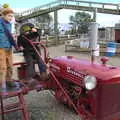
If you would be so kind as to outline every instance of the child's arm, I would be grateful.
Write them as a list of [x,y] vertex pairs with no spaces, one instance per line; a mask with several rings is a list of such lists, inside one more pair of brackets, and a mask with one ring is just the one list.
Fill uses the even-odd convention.
[[20,36],[18,36],[17,43],[18,47],[20,51],[23,51],[24,47],[23,49],[22,42],[22,37]]

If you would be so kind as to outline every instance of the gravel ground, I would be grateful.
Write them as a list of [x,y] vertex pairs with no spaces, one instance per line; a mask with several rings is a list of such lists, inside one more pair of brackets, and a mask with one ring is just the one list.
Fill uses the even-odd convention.
[[[30,120],[80,120],[80,117],[74,113],[74,112],[63,105],[61,104],[57,101],[55,99],[50,92],[51,91],[44,91],[37,93],[36,91],[32,91],[27,95],[25,97],[27,105],[27,108],[29,112],[30,116]],[[86,59],[90,59],[90,55],[86,53],[76,52],[64,52],[64,46],[62,45],[58,46],[50,47],[48,48],[51,56],[52,57],[60,56],[65,55],[71,55],[76,57],[77,58]],[[20,114],[18,113],[11,113],[13,114],[9,114],[6,120],[21,120],[20,118]],[[119,57],[113,57],[109,60],[108,64],[117,66],[120,65]],[[20,56],[16,55],[14,57],[14,61],[19,61],[24,59]],[[99,57],[95,59],[98,60],[96,61],[100,62],[100,57]],[[16,78],[16,74],[14,73],[14,78],[15,76]],[[13,98],[12,101],[16,99],[14,98]],[[13,71],[16,72],[16,69]]]

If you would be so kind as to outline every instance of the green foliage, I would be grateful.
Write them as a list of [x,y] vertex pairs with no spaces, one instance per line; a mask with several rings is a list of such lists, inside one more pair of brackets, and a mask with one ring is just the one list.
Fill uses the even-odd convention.
[[74,33],[79,33],[77,34],[83,33],[87,33],[88,32],[88,28],[91,21],[92,23],[93,19],[91,19],[91,15],[87,13],[83,12],[76,12],[74,16],[70,16],[69,20],[70,18],[70,23],[68,24],[71,24],[72,28],[71,32]]
[[42,14],[44,15],[40,15],[40,16],[35,18],[36,20],[36,26],[40,28],[40,29],[44,29],[45,30],[45,34],[47,31],[47,34],[49,34],[51,30],[50,25],[52,21],[53,20],[51,15],[47,14]]
[[52,20],[52,17],[48,14],[44,14],[36,18],[36,22],[39,23],[40,23],[40,27],[43,28],[44,28],[46,24],[49,28],[49,26]]

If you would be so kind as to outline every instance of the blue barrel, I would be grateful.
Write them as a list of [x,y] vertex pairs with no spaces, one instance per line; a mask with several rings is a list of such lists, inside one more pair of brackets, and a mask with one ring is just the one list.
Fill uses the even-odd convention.
[[117,47],[116,43],[112,42],[108,42],[107,45],[107,47],[106,56],[110,57],[115,56],[116,51],[116,47]]

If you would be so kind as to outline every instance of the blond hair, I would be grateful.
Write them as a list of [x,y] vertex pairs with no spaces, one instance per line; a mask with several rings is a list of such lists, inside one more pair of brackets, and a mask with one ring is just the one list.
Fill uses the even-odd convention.
[[4,4],[2,10],[1,8],[1,13],[4,15],[11,13],[14,13],[14,11],[10,8],[8,4]]

